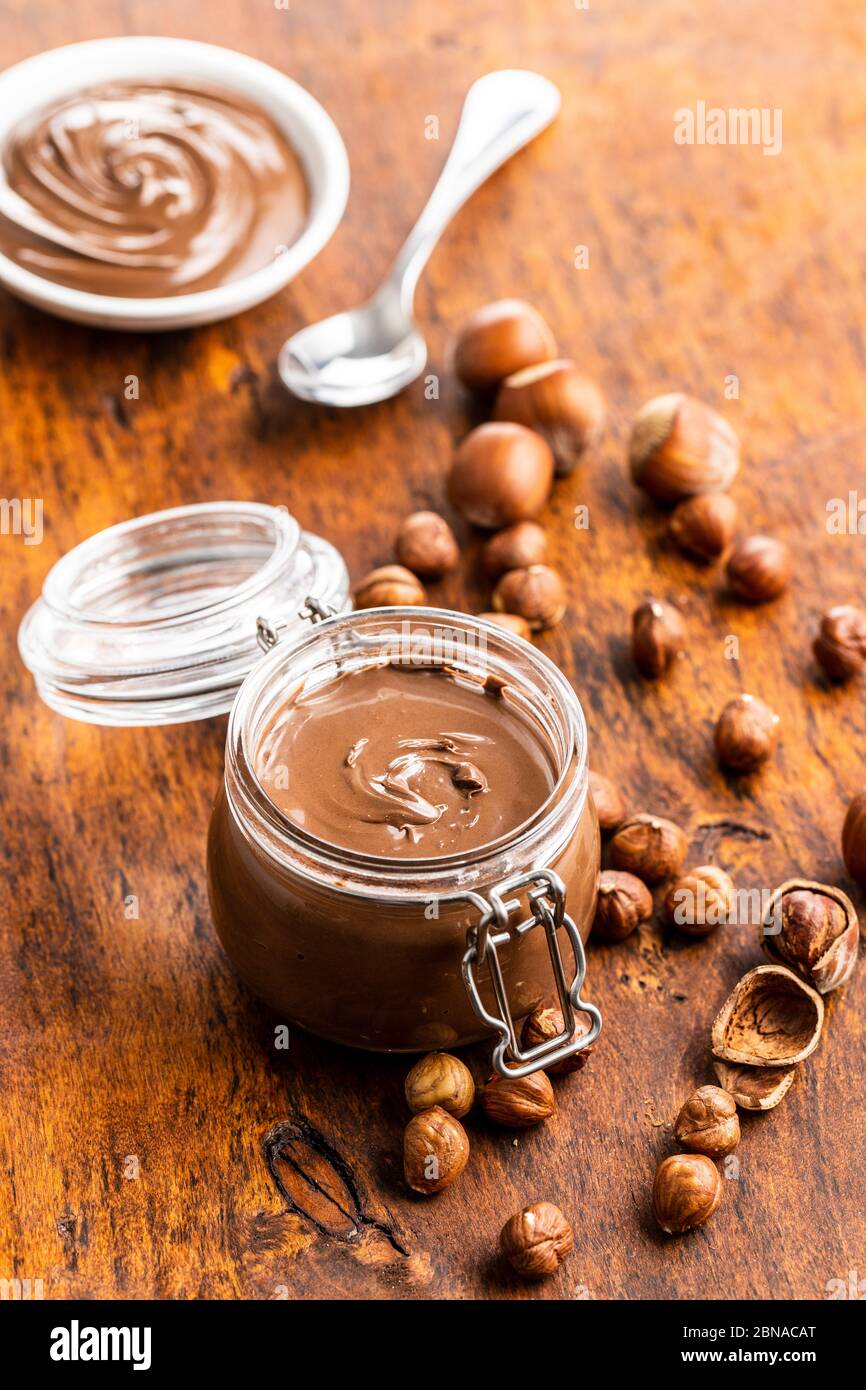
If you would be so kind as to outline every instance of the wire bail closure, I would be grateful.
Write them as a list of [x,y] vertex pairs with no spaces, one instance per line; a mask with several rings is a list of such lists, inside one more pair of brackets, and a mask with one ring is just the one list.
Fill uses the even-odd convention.
[[[591,1045],[599,1035],[602,1019],[597,1006],[582,1000],[580,992],[587,972],[584,945],[574,922],[565,911],[565,889],[561,879],[552,870],[544,869],[510,878],[484,895],[469,891],[459,896],[478,910],[481,919],[467,931],[467,949],[462,962],[463,980],[476,1015],[500,1036],[492,1056],[494,1069],[504,1076],[521,1078],[562,1060]],[[561,1034],[523,1051],[519,1042],[503,976],[498,950],[514,938],[518,939],[537,926],[545,931],[564,1028]],[[487,963],[498,1011],[492,1014],[481,999],[476,977],[477,966]],[[575,974],[568,982],[557,933],[561,927],[567,935],[574,955]],[[520,908],[520,900],[509,895],[526,888],[532,915],[513,925],[509,920]],[[576,1012],[588,1015],[593,1022],[588,1032],[575,1038]],[[508,1053],[517,1065],[505,1061]]]
[[[301,621],[310,621],[313,625],[337,614],[337,610],[332,606],[323,604],[315,596],[307,596],[304,601],[304,607],[296,614]],[[256,637],[259,645],[266,654],[280,641],[280,625],[260,615],[256,620]]]

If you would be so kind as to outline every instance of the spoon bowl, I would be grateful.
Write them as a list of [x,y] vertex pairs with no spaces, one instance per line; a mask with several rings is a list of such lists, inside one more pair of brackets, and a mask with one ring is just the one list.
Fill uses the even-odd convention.
[[283,345],[278,358],[278,371],[285,386],[298,398],[321,404],[344,407],[375,403],[397,394],[421,373],[427,358],[426,342],[397,296],[387,288],[372,300],[356,309],[340,313],[300,331]]

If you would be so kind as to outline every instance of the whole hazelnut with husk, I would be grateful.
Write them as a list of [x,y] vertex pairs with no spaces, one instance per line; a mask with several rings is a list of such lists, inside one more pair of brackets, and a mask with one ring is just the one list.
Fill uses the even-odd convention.
[[674,503],[695,495],[727,491],[739,469],[739,444],[735,432],[725,419],[710,407],[684,393],[670,393],[650,400],[634,419],[629,446],[629,465],[633,481],[655,499],[663,503]]
[[557,1108],[551,1083],[544,1071],[538,1071],[521,1078],[494,1074],[480,1093],[481,1105],[489,1119],[495,1123],[507,1128],[522,1129],[534,1126],[549,1118]]
[[416,576],[411,571],[400,565],[389,565],[372,570],[356,587],[354,595],[355,608],[362,609],[384,606],[418,606],[426,603],[426,592]]
[[685,856],[687,845],[685,834],[677,824],[665,818],[643,814],[630,817],[620,825],[611,842],[611,860],[616,869],[635,875],[646,883],[653,884],[673,876],[679,869]]
[[480,307],[465,319],[458,332],[454,354],[454,369],[459,380],[471,390],[486,391],[495,389],[504,378],[528,366],[551,359],[556,355],[556,343],[552,331],[538,311],[528,303],[515,299],[502,299]]
[[737,508],[732,498],[724,493],[707,493],[686,499],[678,504],[671,515],[668,527],[670,535],[680,549],[693,558],[705,562],[715,559],[727,549],[734,537],[737,521]]
[[753,535],[742,540],[735,546],[727,560],[726,571],[729,586],[734,595],[743,602],[754,604],[762,604],[779,596],[789,585],[791,574],[791,559],[788,547],[782,542],[772,537],[761,535]]
[[448,479],[448,495],[453,506],[472,523],[483,528],[495,529],[533,518],[542,510],[550,494],[554,473],[553,456],[546,442],[534,432],[514,423],[485,423],[471,431],[456,450]]
[[808,1057],[816,1048],[820,1039],[824,1015],[822,996],[790,969],[777,965],[763,965],[753,969],[741,978],[718,1014],[712,1026],[712,1049],[715,1056],[737,1064],[774,1067],[791,1067]]
[[740,1108],[751,1111],[768,1111],[780,1103],[792,1085],[797,1067],[781,1068],[739,1065],[716,1059],[713,1064],[720,1086],[729,1093]]
[[527,568],[509,571],[501,577],[493,593],[492,602],[494,610],[513,613],[527,621],[532,631],[537,631],[554,626],[561,618],[566,608],[566,596],[564,586],[558,572],[545,565],[534,565]]
[[853,797],[847,810],[842,833],[842,851],[845,864],[850,875],[861,885],[866,885],[866,787]]
[[527,620],[515,614],[490,612],[482,612],[479,617],[526,640],[531,640],[531,630]]
[[433,1052],[420,1059],[409,1071],[404,1084],[405,1097],[409,1107],[415,1114],[438,1105],[459,1119],[470,1111],[474,1099],[475,1087],[471,1073],[462,1061],[450,1054],[442,1052]]
[[440,1106],[434,1106],[415,1115],[406,1127],[404,1135],[404,1175],[408,1186],[419,1193],[434,1194],[449,1185],[463,1172],[469,1157],[469,1142],[465,1130],[458,1119]]
[[676,1119],[674,1129],[676,1141],[688,1152],[702,1154],[717,1161],[735,1150],[740,1140],[740,1127],[735,1100],[724,1090],[710,1084],[698,1088],[683,1105]]
[[583,453],[599,436],[605,413],[604,400],[598,388],[578,370],[574,362],[565,358],[529,366],[506,378],[499,389],[494,408],[494,419],[514,421],[535,430],[546,439],[554,455],[557,475],[562,476],[571,473]]
[[626,806],[623,796],[615,784],[609,778],[590,770],[589,775],[589,788],[596,811],[600,829],[604,834],[616,829],[626,817]]
[[599,875],[595,917],[591,932],[603,941],[623,941],[644,921],[649,919],[653,910],[652,895],[644,882],[631,873],[604,869]]
[[401,564],[418,575],[433,578],[438,578],[455,567],[459,558],[459,551],[453,531],[445,519],[433,511],[418,511],[405,518],[400,527],[395,542],[396,555]]
[[497,532],[485,543],[482,555],[484,566],[489,574],[496,576],[513,569],[519,569],[546,562],[548,546],[546,531],[533,521],[523,521]]
[[669,1234],[682,1234],[704,1223],[719,1207],[722,1195],[722,1180],[716,1166],[711,1159],[702,1154],[675,1154],[665,1159],[658,1167],[652,1188],[652,1201],[655,1217],[662,1230]]
[[701,865],[678,877],[668,890],[665,899],[665,910],[669,923],[688,935],[702,938],[720,925],[728,922],[734,905],[735,889],[732,879],[725,871],[715,865]]
[[719,761],[725,766],[739,772],[750,772],[768,759],[777,744],[780,722],[779,716],[762,700],[750,694],[743,694],[727,703],[718,719],[715,731],[715,745]]
[[644,602],[635,611],[632,618],[632,652],[635,663],[642,674],[649,678],[658,678],[686,648],[686,628],[679,611],[670,604],[652,598]]
[[[521,1048],[525,1051],[562,1035],[565,1026],[562,1013],[556,1007],[537,1007],[523,1022],[521,1033]],[[568,1057],[544,1068],[548,1075],[567,1075],[582,1069],[596,1047],[593,1043]],[[578,1014],[575,1019],[575,1026],[572,1038],[582,1037],[590,1031],[591,1023],[586,1015]]]
[[767,957],[793,969],[821,994],[827,994],[846,982],[855,969],[859,946],[859,922],[855,906],[841,889],[811,881],[794,879],[781,885],[774,893],[759,931],[760,941]]
[[822,615],[819,632],[813,644],[814,655],[827,676],[836,681],[846,681],[860,673],[866,663],[866,611],[851,605],[837,605]]
[[554,1275],[573,1248],[573,1233],[570,1225],[558,1207],[548,1202],[539,1202],[531,1205],[509,1219],[501,1231],[499,1242],[501,1252],[517,1272],[526,1278],[539,1279]]

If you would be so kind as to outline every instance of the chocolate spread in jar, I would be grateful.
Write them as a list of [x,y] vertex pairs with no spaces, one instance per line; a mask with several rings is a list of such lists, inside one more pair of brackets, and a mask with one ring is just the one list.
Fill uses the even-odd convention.
[[548,750],[506,689],[489,692],[479,685],[460,681],[438,668],[384,665],[340,677],[287,705],[257,748],[256,774],[272,801],[291,821],[318,839],[348,850],[395,858],[428,858],[469,853],[514,831],[540,809],[556,781]]
[[307,220],[309,200],[306,180],[297,154],[269,116],[234,93],[180,83],[172,85],[122,82],[87,89],[52,105],[15,127],[7,138],[2,155],[7,184],[24,200],[46,235],[0,217],[0,251],[25,268],[49,280],[92,293],[136,297],[162,297],[211,288],[260,270],[298,237]]

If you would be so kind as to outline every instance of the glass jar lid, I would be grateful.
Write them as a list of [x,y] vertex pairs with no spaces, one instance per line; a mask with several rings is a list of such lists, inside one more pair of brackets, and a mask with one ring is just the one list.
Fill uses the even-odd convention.
[[45,703],[65,715],[96,724],[134,726],[184,722],[228,712],[246,675],[263,655],[257,634],[260,620],[269,634],[291,639],[307,628],[302,615],[309,597],[337,614],[350,608],[348,572],[340,553],[326,541],[302,529],[284,507],[242,502],[218,502],[174,508],[127,521],[98,533],[63,556],[48,574],[40,597],[21,621],[18,647]]

